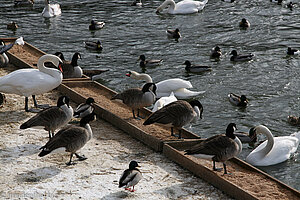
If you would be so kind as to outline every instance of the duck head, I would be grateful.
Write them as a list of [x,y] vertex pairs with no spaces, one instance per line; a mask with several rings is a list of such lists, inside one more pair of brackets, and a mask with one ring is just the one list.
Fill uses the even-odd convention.
[[230,54],[230,55],[237,56],[238,55],[236,50],[232,50]]
[[131,161],[129,165],[129,169],[132,170],[136,168],[136,167],[140,167],[136,161]]

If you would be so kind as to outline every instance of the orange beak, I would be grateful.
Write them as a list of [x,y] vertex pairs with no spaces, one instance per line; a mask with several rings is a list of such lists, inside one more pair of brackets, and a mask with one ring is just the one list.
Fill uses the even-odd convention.
[[59,66],[58,66],[61,72],[63,72],[61,65],[63,64],[59,64]]

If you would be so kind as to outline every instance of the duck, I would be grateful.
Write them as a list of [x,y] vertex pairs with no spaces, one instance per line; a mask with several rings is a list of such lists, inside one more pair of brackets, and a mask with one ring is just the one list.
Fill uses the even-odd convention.
[[236,0],[221,0],[224,2],[232,3]]
[[299,125],[300,123],[300,118],[296,116],[290,115],[287,117],[289,119],[287,120],[288,122],[289,123],[292,125]]
[[65,60],[64,56],[62,52],[56,52],[54,55],[58,56],[63,62],[61,66],[62,67],[63,75],[63,79],[74,78],[81,78],[83,74],[83,70],[82,69],[78,64],[78,59],[81,59],[81,55],[79,52],[75,52],[72,57],[72,61],[69,61]]
[[228,96],[230,103],[232,103],[234,105],[241,107],[246,107],[248,104],[248,100],[245,95],[242,95],[240,96],[233,93],[229,93],[231,94],[228,94]]
[[137,6],[141,7],[142,5],[142,4],[141,0],[134,0],[131,5],[132,6]]
[[19,28],[17,23],[16,22],[12,22],[7,24],[7,29],[14,31],[15,31]]
[[96,50],[102,50],[103,48],[101,43],[99,39],[97,42],[84,42],[86,48]]
[[270,2],[274,2],[278,4],[276,5],[281,5],[283,0],[270,0]]
[[250,26],[250,22],[244,18],[240,21],[239,26],[241,28],[249,28]]
[[177,101],[177,99],[174,94],[175,93],[171,92],[170,96],[166,97],[162,97],[158,99],[155,103],[153,107],[152,112],[154,112],[171,103],[175,101]]
[[[139,169],[136,167],[140,167],[137,162],[138,161],[131,161],[129,165],[129,169],[126,169],[122,174],[119,180],[119,188],[124,187],[125,185],[125,190],[127,190],[131,192],[134,192],[134,186],[143,178],[141,173]],[[132,186],[133,188],[131,189],[130,187]]]
[[91,113],[80,120],[80,126],[72,125],[67,126],[63,128],[54,135],[45,145],[40,148],[40,150],[43,150],[37,155],[40,157],[47,155],[55,150],[58,150],[55,152],[59,152],[59,150],[65,150],[65,152],[70,152],[70,159],[68,163],[65,164],[69,165],[73,165],[77,163],[71,161],[74,154],[79,160],[80,161],[86,160],[87,158],[83,156],[78,155],[76,152],[82,148],[93,136],[93,133],[91,128],[89,124],[90,122],[95,120],[96,119],[96,115],[95,113]]
[[9,63],[9,59],[7,55],[6,54],[7,51],[12,48],[15,44],[23,46],[25,43],[23,39],[23,37],[20,37],[18,38],[13,42],[7,45],[6,45],[4,41],[0,39],[0,67],[5,67]]
[[[169,79],[161,81],[157,83],[156,84],[157,88],[156,93],[156,97],[158,98],[166,96],[168,96],[173,92],[177,99],[188,99],[190,98],[204,93],[206,91],[191,91],[185,88],[193,88],[192,84],[188,81],[182,79],[176,78],[171,78],[173,79]],[[127,76],[134,79],[139,80],[143,80],[147,82],[145,83],[151,83],[153,82],[151,76],[147,74],[143,73],[141,74],[137,72],[133,71],[129,71],[126,75]]]
[[267,140],[262,143],[258,146],[246,157],[246,161],[252,165],[255,166],[269,166],[278,164],[283,162],[291,158],[292,154],[296,152],[299,144],[300,134],[300,132],[296,132],[288,136],[284,136],[274,137],[270,130],[265,126],[263,125],[259,125],[254,127],[254,132],[257,134],[264,134],[267,138]]
[[192,65],[190,61],[188,60],[187,60],[182,64],[186,65],[185,69],[187,72],[198,73],[207,71],[211,71],[212,69],[212,68],[208,66],[198,65]]
[[[155,102],[156,98],[156,85],[153,83],[146,83],[141,90],[141,88],[131,88],[117,94],[112,97],[111,100],[113,100],[118,99],[123,101],[123,103],[130,107],[132,110],[133,118],[136,119],[144,118],[139,115],[139,110],[144,107],[150,106]],[[137,117],[135,116],[134,109],[137,109]],[[153,86],[152,90],[150,88]]]
[[167,11],[168,14],[190,14],[200,12],[204,7],[208,1],[209,0],[205,0],[201,2],[200,1],[186,0],[181,1],[176,4],[175,4],[174,0],[165,0],[156,10],[156,12],[157,14],[161,12],[164,9],[168,7],[169,7]]
[[46,18],[49,18],[54,17],[60,15],[61,15],[62,12],[61,11],[60,5],[58,4],[51,4],[50,5],[49,0],[45,0],[45,7],[42,12],[42,16]]
[[210,57],[214,59],[219,59],[222,55],[222,54],[221,50],[219,46],[215,46],[217,47],[214,47],[211,51]]
[[[28,97],[32,96],[34,102],[35,108],[44,108],[44,105],[38,105],[34,95],[37,95],[47,93],[60,85],[62,81],[62,73],[60,65],[61,65],[62,61],[59,57],[49,54],[41,56],[38,60],[38,64],[37,62],[38,69],[20,69],[12,72],[4,76],[0,77],[0,92],[12,94],[16,94],[21,96],[25,96],[25,112],[35,112],[35,109],[28,109]],[[52,62],[58,69],[45,67],[44,62]]]
[[163,62],[163,59],[157,60],[152,59],[150,60],[146,60],[146,59],[145,55],[140,55],[139,57],[140,63],[140,67],[144,68],[145,67],[151,67],[159,65]]
[[290,47],[288,47],[287,51],[287,55],[300,55],[300,51],[298,49],[294,49]]
[[79,104],[75,110],[74,111],[74,115],[72,115],[76,118],[82,118],[88,115],[94,111],[93,103],[95,103],[95,102],[94,98],[90,97],[88,98],[87,98],[85,103],[83,103]]
[[253,59],[254,55],[252,54],[242,55],[238,55],[237,51],[236,50],[232,50],[230,54],[232,55],[230,59],[230,61],[238,62],[241,61],[249,61]]
[[20,126],[20,129],[35,128],[39,129],[40,128],[44,128],[49,134],[49,139],[54,136],[54,134],[55,130],[66,125],[72,119],[73,113],[73,109],[69,104],[70,100],[69,97],[65,96],[60,96],[57,102],[57,106],[50,107],[41,111],[31,118],[25,122]]
[[185,155],[191,155],[195,157],[203,159],[212,160],[213,162],[213,171],[217,171],[221,170],[217,168],[216,169],[215,162],[223,162],[224,174],[227,174],[226,163],[226,161],[238,155],[239,155],[242,150],[242,144],[238,137],[237,138],[234,134],[235,129],[236,131],[236,124],[234,123],[229,123],[226,129],[226,134],[216,135],[206,139],[197,144],[193,146],[189,149],[185,150]]
[[178,138],[180,139],[181,137],[181,131],[182,127],[190,123],[195,123],[199,118],[202,119],[203,107],[199,100],[193,100],[189,102],[188,102],[184,100],[177,100],[165,106],[151,114],[144,122],[143,125],[148,125],[156,123],[162,124],[168,127],[171,127],[171,136],[175,136],[174,135],[173,127],[178,128],[179,134]]
[[181,35],[178,28],[174,29],[176,30],[167,29],[166,33],[169,39],[170,38],[178,40],[181,36]]
[[34,0],[14,0],[14,6],[32,6],[34,4]]
[[242,143],[249,143],[249,145],[253,145],[251,146],[255,145],[253,144],[257,142],[257,136],[255,132],[254,133],[254,128],[252,127],[249,131],[249,133],[243,132],[235,132],[234,134],[239,138]]
[[100,22],[93,20],[91,20],[91,22],[89,26],[89,30],[98,30],[103,28],[105,24],[105,22]]
[[294,3],[293,2],[289,2],[287,5],[287,9],[288,8],[292,11],[294,7]]

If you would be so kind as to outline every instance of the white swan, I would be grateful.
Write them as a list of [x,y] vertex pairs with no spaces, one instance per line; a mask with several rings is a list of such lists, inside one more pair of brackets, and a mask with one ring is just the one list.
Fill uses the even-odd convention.
[[49,4],[49,0],[45,0],[45,5],[46,3],[45,7],[42,12],[42,16],[46,18],[49,18],[57,16],[61,14],[61,9],[59,4]]
[[300,132],[298,132],[294,133],[289,136],[287,136],[273,137],[272,133],[271,132],[266,126],[260,125],[258,126],[257,126],[253,129],[256,133],[257,134],[261,133],[266,135],[267,137],[267,141],[265,141],[256,148],[246,157],[246,161],[251,164],[255,166],[265,166],[274,165],[285,161],[291,157],[291,154],[295,153],[298,147],[300,138]]
[[31,96],[33,97],[35,107],[39,107],[35,99],[35,95],[43,94],[52,90],[60,85],[62,81],[62,73],[60,70],[53,68],[48,68],[44,66],[44,62],[52,62],[56,66],[60,68],[60,65],[62,62],[60,58],[54,55],[46,54],[39,58],[37,65],[39,69],[20,69],[12,72],[0,78],[0,92],[13,94],[17,94],[25,97],[25,111],[29,112],[28,107],[28,97]]
[[17,39],[16,38],[15,42],[11,43],[7,45],[6,46],[3,40],[0,40],[0,67],[5,66],[9,63],[9,59],[7,55],[6,56],[6,52],[14,46],[14,44],[21,45],[22,47],[25,43],[24,42],[23,37],[21,37]]
[[170,96],[166,97],[162,97],[156,101],[152,110],[152,112],[154,112],[171,103],[175,101],[177,101],[177,99],[174,94],[175,93],[171,92]]
[[[157,83],[156,84],[157,88],[156,93],[156,98],[158,98],[168,96],[172,93],[173,91],[175,96],[179,99],[185,99],[202,94],[206,91],[199,91],[197,92],[189,90],[185,88],[193,88],[192,84],[188,81],[182,79],[176,78],[172,78],[174,79],[169,79],[161,81]],[[140,74],[140,73],[134,71],[131,71],[125,75],[128,76],[134,79],[139,80],[143,80],[147,82],[145,83],[152,83],[152,79],[149,75],[144,73]]]
[[190,0],[184,0],[176,4],[175,4],[174,0],[165,0],[157,9],[156,13],[158,13],[164,9],[165,8],[169,6],[168,11],[166,11],[170,14],[187,14],[196,13],[202,10],[208,1],[209,0],[204,0],[203,2]]

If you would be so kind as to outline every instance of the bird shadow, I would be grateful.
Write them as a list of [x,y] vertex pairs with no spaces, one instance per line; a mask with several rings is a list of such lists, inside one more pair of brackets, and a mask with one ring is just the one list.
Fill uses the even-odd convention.
[[49,178],[53,177],[57,175],[61,172],[61,169],[58,168],[54,166],[49,166],[51,167],[43,167],[39,168],[26,172],[18,174],[15,176],[15,180],[18,182],[22,182],[33,183],[42,181]]
[[112,199],[110,200],[117,199],[125,199],[130,198],[130,196],[134,195],[134,194],[127,192],[123,191],[120,191],[116,192],[110,193],[102,197],[101,200],[108,200]]
[[11,147],[0,149],[1,162],[6,162],[10,161],[11,162],[20,157],[29,156],[36,154],[40,151],[39,149],[41,146],[33,144],[25,144],[23,145],[22,145]]
[[1,120],[0,121],[0,126],[5,125],[6,125],[8,121],[11,123],[18,123],[28,117],[28,114],[27,116],[26,112],[19,110],[12,110],[8,111],[0,112],[0,119],[3,119]]

